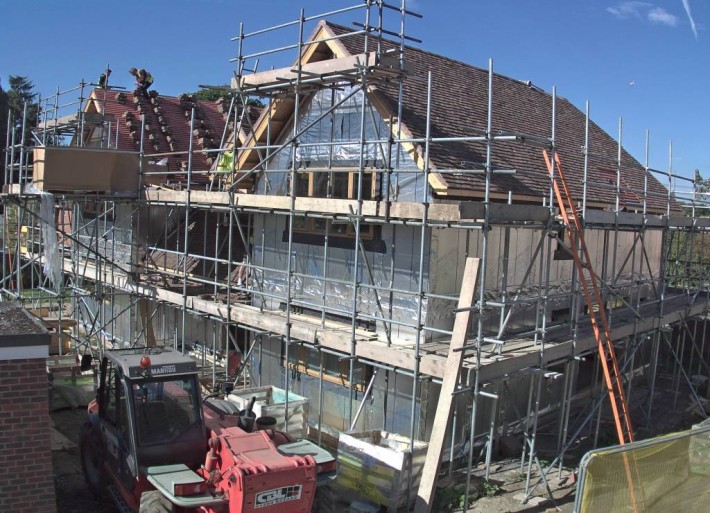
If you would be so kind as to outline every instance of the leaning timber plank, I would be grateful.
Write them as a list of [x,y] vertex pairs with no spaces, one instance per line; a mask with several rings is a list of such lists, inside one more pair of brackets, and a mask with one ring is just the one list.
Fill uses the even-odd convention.
[[431,512],[439,467],[447,429],[450,420],[454,398],[454,392],[459,381],[459,374],[463,358],[463,348],[466,342],[469,322],[475,295],[480,260],[476,258],[467,258],[463,276],[461,289],[451,342],[446,362],[446,370],[444,375],[428,448],[417,495],[415,506],[415,513],[427,513]]

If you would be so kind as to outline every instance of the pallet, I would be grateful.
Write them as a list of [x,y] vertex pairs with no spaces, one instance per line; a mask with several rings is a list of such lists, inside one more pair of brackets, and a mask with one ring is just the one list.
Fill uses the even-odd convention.
[[81,365],[77,360],[76,355],[55,355],[47,358],[47,372],[52,380],[57,377],[71,376],[72,384],[76,384],[76,376],[81,373]]

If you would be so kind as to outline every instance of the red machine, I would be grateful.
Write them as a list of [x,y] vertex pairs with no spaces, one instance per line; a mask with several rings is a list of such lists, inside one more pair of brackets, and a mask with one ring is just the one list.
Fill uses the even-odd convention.
[[294,441],[285,433],[263,428],[273,424],[273,419],[256,419],[251,410],[254,401],[242,412],[230,403],[213,398],[201,399],[195,361],[170,348],[107,350],[102,359],[97,397],[88,407],[89,418],[81,432],[81,460],[87,484],[95,494],[110,493],[122,511],[133,513],[179,513],[183,512],[222,513],[262,512],[267,513],[310,513],[313,501],[318,471],[334,472],[335,462],[321,449],[307,441]]

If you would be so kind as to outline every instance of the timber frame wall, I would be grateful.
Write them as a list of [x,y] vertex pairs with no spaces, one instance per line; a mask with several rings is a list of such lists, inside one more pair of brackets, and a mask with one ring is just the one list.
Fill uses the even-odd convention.
[[[585,432],[599,433],[604,393],[596,363],[592,375],[592,401],[582,417],[573,414],[580,364],[593,361],[596,350],[574,274],[561,300],[571,305],[567,322],[552,322],[553,300],[549,271],[562,226],[554,204],[524,205],[491,201],[491,151],[501,137],[491,131],[493,108],[493,65],[489,63],[488,133],[474,139],[488,145],[481,201],[395,202],[388,195],[374,202],[363,197],[364,158],[357,168],[357,194],[351,199],[298,197],[293,186],[287,196],[265,196],[246,193],[244,184],[258,172],[268,172],[269,157],[260,158],[259,165],[220,176],[189,166],[180,189],[142,185],[136,198],[97,194],[64,193],[53,196],[63,284],[52,285],[41,268],[46,260],[39,195],[31,190],[31,147],[68,140],[83,147],[87,122],[100,127],[102,146],[112,147],[118,121],[85,118],[86,84],[39,101],[42,123],[30,141],[21,128],[27,119],[9,120],[5,154],[4,229],[2,296],[33,306],[58,305],[55,315],[74,318],[71,352],[98,354],[115,345],[147,346],[171,342],[186,352],[191,320],[201,319],[215,326],[211,349],[202,347],[201,358],[213,386],[225,376],[223,367],[209,365],[210,355],[237,345],[248,357],[261,352],[263,340],[283,343],[283,367],[289,370],[297,361],[297,349],[304,346],[322,356],[333,355],[346,366],[350,398],[347,425],[354,425],[376,375],[409,377],[412,389],[407,396],[416,398],[443,379],[451,329],[427,325],[422,306],[435,299],[456,306],[457,294],[434,295],[425,287],[425,242],[431,229],[463,231],[481,240],[477,252],[465,255],[480,258],[479,283],[459,384],[450,439],[467,437],[470,449],[464,462],[470,472],[483,442],[487,477],[495,440],[504,433],[497,419],[502,408],[517,408],[508,383],[527,375],[527,405],[515,414],[525,438],[521,459],[527,470],[526,494],[532,494],[531,471],[538,462],[536,444],[543,405],[541,398],[549,380],[562,380],[561,393],[554,403],[558,456],[548,470],[560,464],[565,451]],[[677,184],[691,181],[673,173],[671,158],[667,171],[652,170],[646,158],[646,174],[660,176],[668,188],[666,212],[650,212],[647,207],[648,189],[634,191],[644,202],[638,212],[625,212],[620,206],[618,180],[613,211],[587,209],[586,182],[580,203],[586,229],[603,231],[606,264],[599,271],[625,373],[643,369],[643,386],[630,379],[626,386],[637,424],[651,423],[654,394],[660,370],[669,372],[675,391],[687,386],[698,401],[690,375],[707,374],[708,263],[704,254],[710,219],[699,216],[704,200],[693,193],[684,197]],[[252,279],[239,287],[233,278],[238,267],[237,249],[261,244],[252,227],[256,215],[286,218],[288,255],[292,255],[295,225],[299,219],[314,218],[349,223],[354,234],[352,252],[355,268],[369,265],[360,244],[363,225],[406,226],[418,232],[419,269],[415,288],[403,291],[377,284],[379,294],[405,294],[419,305],[415,318],[406,326],[415,336],[404,344],[389,335],[398,322],[384,316],[372,319],[359,312],[357,296],[375,286],[357,273],[345,285],[356,291],[347,323],[332,317],[326,301],[319,305],[299,303],[293,291],[295,280],[302,278],[290,257],[284,269],[267,269],[248,252],[245,257]],[[275,53],[302,55],[307,49],[304,27],[328,16],[365,12],[362,28],[352,33],[365,38],[376,57],[382,37],[397,33],[401,47],[413,38],[404,35],[405,21],[416,15],[402,7],[371,1],[338,11],[309,17],[303,13],[293,22],[249,33],[239,28],[236,85],[229,114],[239,132],[247,133],[248,117],[242,117],[237,106],[256,96],[269,105],[287,93],[293,96],[291,119],[299,119],[302,100],[316,88],[346,85],[363,90],[386,74],[389,81],[397,80],[406,66],[357,65],[318,77],[295,64],[290,77],[277,76],[250,88],[247,72],[258,58]],[[532,298],[517,291],[486,289],[492,259],[501,259],[502,281],[506,283],[511,230],[530,230],[538,240],[530,265],[540,269],[533,299],[535,318],[527,331],[507,335],[504,324],[514,310],[530,304]],[[152,212],[174,218],[176,247],[147,247],[141,235]],[[191,253],[191,221],[218,215],[217,242],[227,256],[204,246],[202,254]],[[296,28],[299,40],[285,48],[246,53],[250,40],[288,28]],[[287,283],[285,295],[275,298],[284,307],[271,311],[263,306],[269,293],[260,288],[259,276],[278,272]],[[625,271],[653,293],[647,299],[636,293],[631,299],[616,290],[617,279]],[[152,251],[173,255],[177,263],[171,267],[140,267],[141,256]],[[555,151],[555,94],[552,90],[552,138],[533,133],[516,135]],[[296,127],[286,140],[260,142],[256,148],[267,157],[283,146],[300,144]],[[225,131],[220,149],[205,151],[232,155],[235,163],[245,148]],[[384,144],[419,143],[426,163],[434,138],[414,140],[396,132]],[[411,400],[410,439],[427,435],[417,413],[417,400]],[[662,241],[661,261],[650,263],[645,243],[654,236]],[[616,239],[631,232],[633,241],[620,267]],[[494,312],[502,327],[496,336],[487,334],[483,312]],[[187,268],[192,259],[204,267],[223,266],[227,278]],[[493,228],[502,234],[503,254],[496,254],[488,245]],[[377,370],[362,386],[355,386],[358,365]],[[156,183],[158,173],[140,168],[141,183]],[[673,213],[672,203],[684,199],[692,215]],[[431,197],[430,167],[423,164],[427,197]],[[382,28],[386,12],[395,17],[394,31]],[[391,160],[378,174],[397,173],[397,162]],[[209,187],[194,184],[196,175],[213,177]],[[166,330],[156,327],[174,323],[174,336],[166,340]],[[285,371],[282,386],[291,389],[293,374]],[[374,321],[378,330],[363,330],[360,321]],[[298,171],[294,163],[289,171],[292,185]],[[141,139],[140,156],[160,158],[145,151]],[[94,213],[87,222],[81,215],[89,208]],[[306,315],[304,307],[317,310],[319,315]],[[364,129],[356,143],[365,144]],[[67,109],[76,109],[76,114],[63,116]],[[258,367],[248,370],[258,379]],[[250,334],[237,340],[237,331]]]

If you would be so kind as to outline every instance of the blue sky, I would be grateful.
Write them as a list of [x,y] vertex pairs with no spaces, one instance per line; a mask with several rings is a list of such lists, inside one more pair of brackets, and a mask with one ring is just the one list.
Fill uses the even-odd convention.
[[[619,117],[623,117],[623,144],[643,164],[645,131],[651,130],[651,167],[667,170],[669,140],[673,141],[673,171],[690,176],[697,167],[704,177],[710,177],[710,2],[699,0],[620,1],[616,0],[408,0],[408,6],[425,16],[422,20],[410,19],[405,32],[424,41],[420,47],[485,68],[492,57],[496,72],[531,82],[549,91],[553,86],[582,110],[586,100],[590,100],[592,119],[616,138]],[[307,16],[363,3],[357,0],[103,0],[29,0],[3,2],[0,8],[0,77],[6,89],[8,74],[29,76],[42,94],[72,87],[82,79],[93,82],[107,63],[113,68],[112,84],[132,86],[132,79],[126,71],[132,66],[148,68],[155,76],[155,89],[167,95],[195,90],[199,84],[227,84],[235,65],[228,60],[237,54],[237,45],[229,39],[238,33],[240,21],[248,32],[296,19],[302,6]],[[250,52],[297,42],[297,34],[294,28],[251,40]],[[277,58],[263,57],[258,68],[288,65],[296,55],[294,50]],[[344,25],[364,21],[363,9],[335,18]]]

